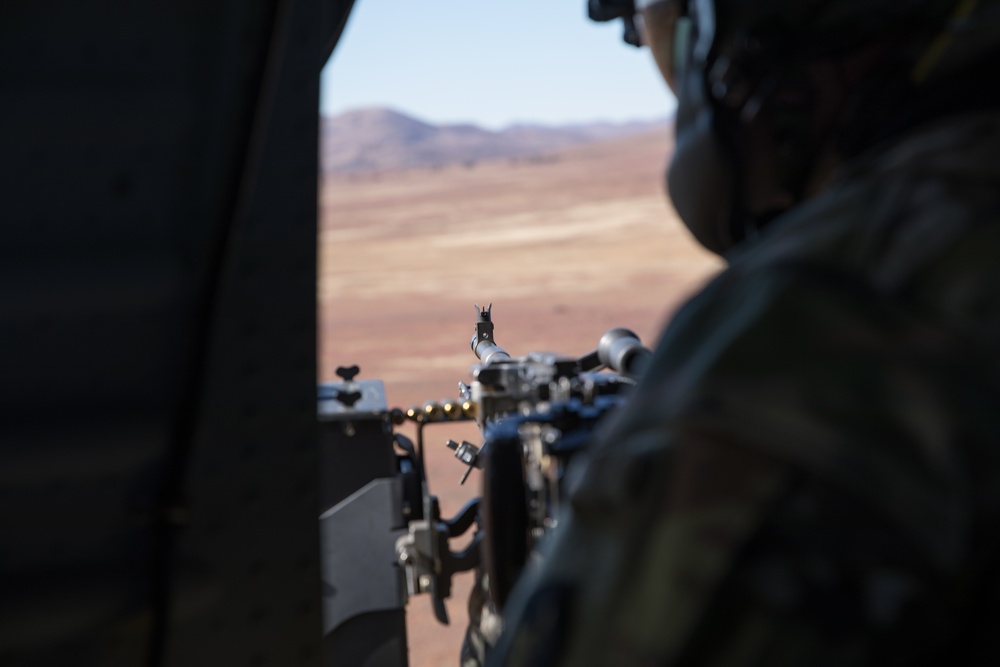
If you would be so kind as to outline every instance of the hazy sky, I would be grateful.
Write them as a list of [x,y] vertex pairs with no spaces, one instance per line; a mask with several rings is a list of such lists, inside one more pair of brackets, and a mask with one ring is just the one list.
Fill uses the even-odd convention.
[[358,107],[389,106],[434,122],[474,122],[494,129],[516,122],[564,123],[578,121],[648,119],[667,115],[674,107],[674,100],[659,78],[648,52],[626,45],[621,39],[621,24],[595,24],[586,19],[585,0],[357,0],[343,36],[323,74],[322,114],[334,114]]

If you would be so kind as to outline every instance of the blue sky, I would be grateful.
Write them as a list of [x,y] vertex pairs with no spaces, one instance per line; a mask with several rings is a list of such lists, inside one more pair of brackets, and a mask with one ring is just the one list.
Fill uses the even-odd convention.
[[359,107],[388,106],[433,122],[472,122],[495,129],[516,122],[555,123],[649,119],[665,116],[673,110],[675,102],[658,75],[650,55],[621,41],[621,24],[595,24],[586,19],[585,0],[357,0],[338,48],[323,72],[321,112],[330,115]]

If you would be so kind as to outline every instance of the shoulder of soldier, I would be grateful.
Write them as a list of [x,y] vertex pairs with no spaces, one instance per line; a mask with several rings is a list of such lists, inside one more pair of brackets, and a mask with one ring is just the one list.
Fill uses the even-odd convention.
[[[1000,151],[1000,123],[991,118],[975,123],[935,128],[882,154],[882,167],[872,168],[790,214],[734,258],[730,266],[674,316],[630,405],[617,416],[602,444],[611,450],[638,433],[676,432],[694,428],[758,451],[863,497],[898,522],[908,525],[925,547],[948,559],[942,535],[955,532],[962,509],[950,491],[963,486],[960,442],[1000,437],[989,413],[999,409],[997,379],[1000,366],[1000,302],[995,285],[1000,284],[1000,222],[1000,171],[985,159],[984,145]],[[613,475],[614,466],[591,470],[595,477]]]

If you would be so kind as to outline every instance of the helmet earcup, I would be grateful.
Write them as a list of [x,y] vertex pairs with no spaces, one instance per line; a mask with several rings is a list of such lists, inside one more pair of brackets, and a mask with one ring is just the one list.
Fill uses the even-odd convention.
[[721,143],[714,124],[715,112],[704,95],[704,80],[694,67],[684,73],[678,97],[679,104],[676,119],[676,145],[666,178],[669,196],[681,219],[698,241],[711,251],[722,255],[741,239],[734,237],[731,227],[735,189],[735,160]]

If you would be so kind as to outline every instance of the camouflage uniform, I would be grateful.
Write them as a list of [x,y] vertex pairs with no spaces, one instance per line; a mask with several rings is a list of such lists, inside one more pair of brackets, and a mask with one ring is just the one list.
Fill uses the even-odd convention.
[[489,665],[643,666],[672,664],[738,665],[1000,664],[1000,643],[993,639],[1000,612],[1000,349],[1000,116],[983,114],[936,122],[859,161],[836,186],[771,223],[758,238],[744,243],[728,258],[731,265],[675,316],[631,405],[619,414],[568,480],[573,502],[545,549],[545,564],[521,583],[505,612],[508,627]]

